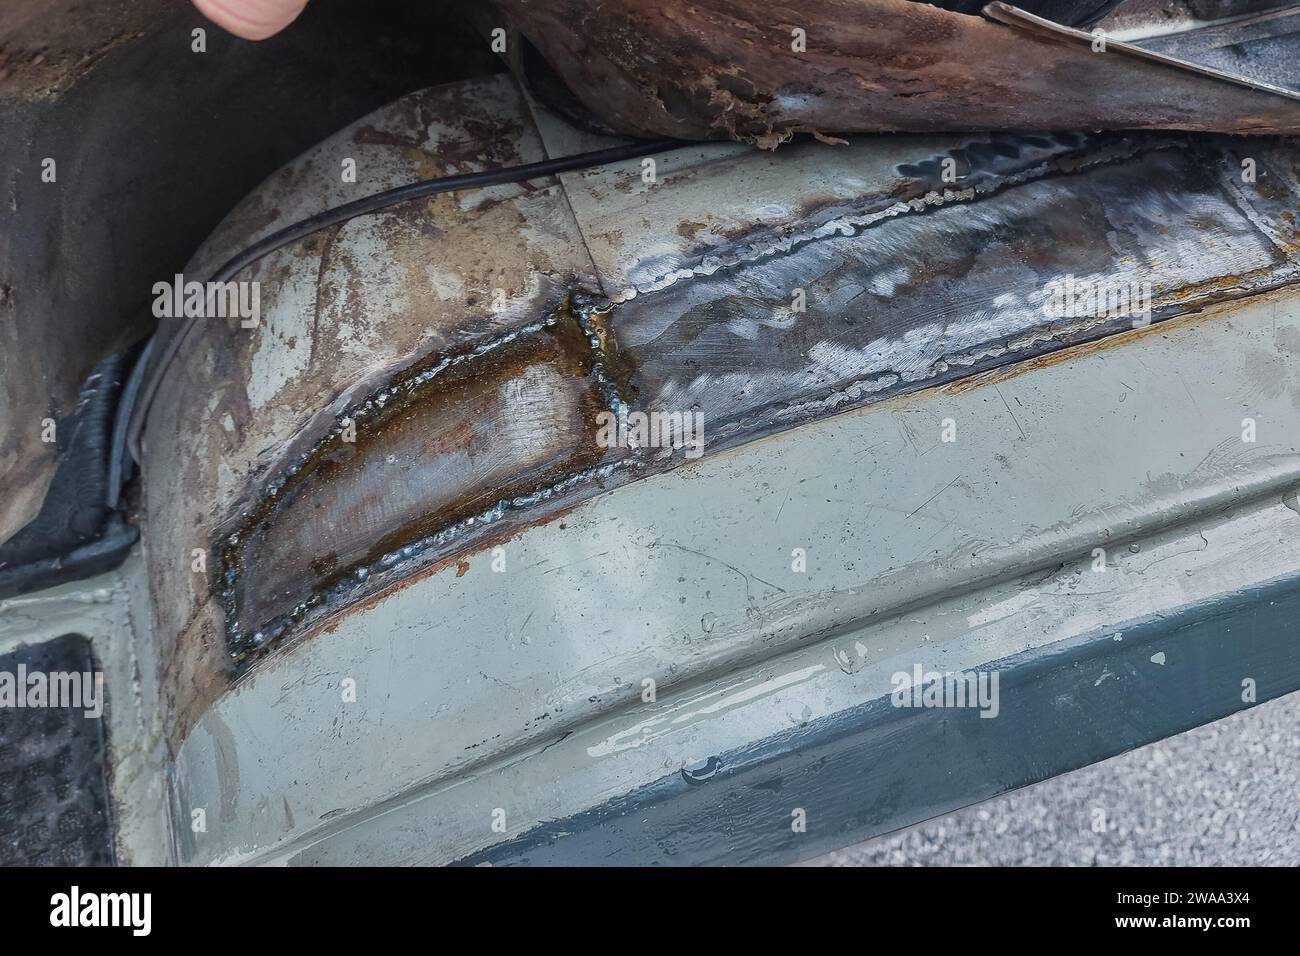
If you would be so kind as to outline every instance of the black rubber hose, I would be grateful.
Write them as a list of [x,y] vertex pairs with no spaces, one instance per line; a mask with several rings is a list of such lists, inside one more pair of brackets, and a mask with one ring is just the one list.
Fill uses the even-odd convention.
[[[405,202],[435,194],[525,181],[565,172],[595,167],[672,149],[684,144],[671,138],[648,141],[639,141],[611,148],[493,170],[441,177],[392,188],[324,211],[279,230],[250,245],[220,266],[208,281],[225,282],[266,255],[328,227]],[[139,440],[149,409],[163,376],[198,320],[191,320],[161,343],[157,332],[144,347],[123,390],[115,419],[107,494],[109,507],[116,510],[128,472],[128,453],[139,463]]]

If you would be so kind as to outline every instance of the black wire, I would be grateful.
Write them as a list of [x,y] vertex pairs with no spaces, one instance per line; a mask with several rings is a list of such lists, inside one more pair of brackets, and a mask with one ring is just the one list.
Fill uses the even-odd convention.
[[[683,144],[679,140],[663,139],[639,141],[616,147],[483,172],[446,176],[399,186],[321,212],[277,231],[250,245],[218,267],[209,282],[225,282],[266,255],[331,226],[414,199],[445,192],[513,183],[607,164],[672,149]],[[116,510],[122,488],[129,477],[128,449],[137,464],[140,460],[139,439],[150,407],[168,367],[199,320],[191,319],[165,342],[156,362],[152,361],[160,338],[156,332],[142,351],[124,387],[115,418],[107,494],[109,507]],[[151,366],[157,370],[151,375],[146,374]]]
[[226,282],[244,268],[273,251],[332,225],[406,201],[444,192],[512,183],[615,162],[681,146],[680,141],[665,139],[631,144],[592,152],[489,171],[442,177],[400,186],[327,210],[277,231],[250,246],[229,260],[217,270],[211,281]]

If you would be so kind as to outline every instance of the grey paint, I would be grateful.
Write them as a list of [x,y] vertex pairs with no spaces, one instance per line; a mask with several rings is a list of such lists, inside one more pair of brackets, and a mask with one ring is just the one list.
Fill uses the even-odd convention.
[[[1292,507],[1274,498],[1140,539],[1103,573],[1093,573],[1091,557],[938,601],[661,698],[654,706],[636,705],[557,740],[417,796],[393,802],[349,829],[343,826],[288,859],[292,863],[440,863],[481,850],[504,838],[489,831],[494,809],[506,809],[511,837],[537,827],[538,822],[567,820],[639,788],[645,797],[665,778],[684,771],[697,781],[719,767],[728,751],[763,752],[769,742],[815,722],[824,724],[890,692],[892,675],[920,663],[941,670],[983,669],[993,660],[1038,651],[1049,656],[1061,642],[1087,643],[1098,636],[1122,645],[1130,623],[1183,614],[1189,606],[1234,600],[1269,568],[1293,577],[1299,565],[1291,541],[1299,525]],[[846,840],[923,817],[938,804],[922,800],[913,807],[901,802],[856,832],[842,831]],[[1045,719],[1042,726],[1060,735],[1100,738],[1094,727],[1111,718],[1080,707],[1069,720]],[[1142,675],[1114,667],[1104,658],[1074,674],[1077,685],[1127,684]],[[993,780],[967,765],[940,796],[956,801],[986,792]],[[1163,664],[1147,658],[1151,668],[1187,663],[1174,639],[1159,649]],[[717,845],[719,825],[697,820],[691,824],[697,839]],[[723,823],[739,849],[761,853],[762,843]],[[813,801],[816,817],[843,810],[851,801]],[[905,787],[909,764],[896,762],[888,770]],[[794,803],[787,803],[780,815],[787,826]],[[1034,767],[1022,764],[1020,784]],[[1115,736],[1111,745],[1121,750],[1125,737]],[[1071,700],[1088,691],[1073,687]]]
[[[1000,713],[986,721],[977,709],[897,709],[887,696],[709,759],[707,779],[683,770],[573,817],[551,822],[458,862],[471,865],[601,865],[790,863],[1062,773],[1243,709],[1243,679],[1256,679],[1253,704],[1300,689],[1300,577],[1292,577],[1206,603],[1041,647],[981,667],[1000,673]],[[807,829],[792,828],[794,807],[804,812]]]
[[[506,546],[508,573],[493,573],[490,553],[470,556],[462,577],[450,566],[416,578],[257,668],[208,711],[177,757],[174,782],[178,813],[207,806],[210,831],[197,841],[182,833],[181,857],[190,863],[270,858],[415,796],[466,784],[496,764],[509,764],[638,701],[643,677],[657,680],[660,695],[701,693],[701,680],[722,679],[781,654],[1027,571],[1207,516],[1243,501],[1279,495],[1300,481],[1295,369],[1279,355],[1300,340],[1300,314],[1286,299],[1267,298],[1170,323],[1020,374],[884,402],[731,450],[586,502],[559,521],[525,530]],[[1208,578],[1183,580],[1164,567],[1123,621],[1159,605],[1181,607],[1192,584],[1209,591],[1235,576],[1231,589],[1279,575],[1294,561],[1288,550],[1252,548],[1237,567],[1210,560]],[[999,637],[952,622],[951,643],[976,664],[1045,642],[1070,622],[1044,595],[1021,593],[1008,615],[1027,614],[1043,600],[1046,619]],[[633,787],[640,776],[618,759],[608,771],[541,779],[586,806]],[[449,859],[474,850],[474,830],[463,823],[439,831],[429,857]],[[937,440],[942,417],[959,422],[959,443],[947,447]],[[510,791],[542,811],[539,778]],[[1241,443],[1241,418],[1249,412],[1260,425],[1259,443]],[[790,573],[791,548],[807,547],[808,574]],[[357,681],[357,703],[340,702],[342,678]],[[967,617],[1001,606],[986,594]],[[710,736],[722,734],[722,714],[704,722]]]
[[149,626],[150,602],[144,561],[137,547],[119,568],[91,579],[50,588],[29,595],[0,599],[0,654],[24,643],[44,643],[70,632],[89,637],[94,656],[104,673],[109,779],[117,859],[120,864],[163,865],[173,861],[166,797],[166,751],[162,738],[161,703],[158,690],[158,662]]

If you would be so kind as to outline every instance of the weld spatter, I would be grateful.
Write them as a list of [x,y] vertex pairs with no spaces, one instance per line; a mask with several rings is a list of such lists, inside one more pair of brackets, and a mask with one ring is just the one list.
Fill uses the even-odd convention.
[[[640,466],[642,456],[630,449],[601,447],[595,440],[597,414],[628,408],[634,392],[597,295],[575,286],[549,315],[503,335],[429,357],[336,415],[324,434],[267,483],[261,496],[219,541],[221,598],[225,609],[229,655],[240,664],[270,648],[317,614],[340,608],[465,547],[503,519],[526,509],[553,507],[576,492],[595,491],[616,476]],[[360,535],[367,543],[363,554],[349,547]],[[511,402],[526,401],[523,417],[512,412]],[[360,530],[350,533],[336,522],[355,523]],[[329,537],[328,554],[314,552]],[[385,472],[384,462],[407,470]],[[553,390],[530,397],[540,387]],[[539,433],[529,423],[544,423]]]

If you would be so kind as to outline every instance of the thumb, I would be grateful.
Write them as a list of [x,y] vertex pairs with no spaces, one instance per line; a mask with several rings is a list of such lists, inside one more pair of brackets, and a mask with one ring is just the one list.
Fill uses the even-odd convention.
[[217,25],[239,37],[251,40],[265,39],[281,31],[293,21],[305,7],[308,0],[192,0],[200,12]]

